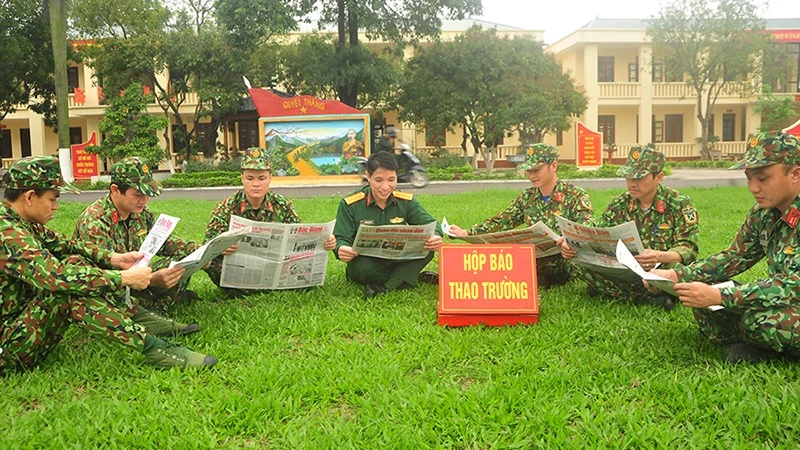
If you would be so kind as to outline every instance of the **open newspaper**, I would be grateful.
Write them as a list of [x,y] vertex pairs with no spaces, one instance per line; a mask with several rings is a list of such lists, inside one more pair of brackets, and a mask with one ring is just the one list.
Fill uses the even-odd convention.
[[[143,257],[135,263],[133,267],[144,266],[149,266],[151,260],[158,252],[177,225],[180,219],[175,217],[164,214],[160,214],[157,218],[152,228],[148,233],[138,251],[143,253]],[[129,309],[133,307],[131,299],[130,288],[129,285],[126,289],[125,301]]]
[[360,256],[367,256],[388,259],[399,260],[420,259],[426,257],[429,251],[424,248],[425,242],[434,235],[437,223],[435,221],[424,225],[384,225],[380,226],[366,225],[360,225],[355,238],[353,248]]
[[450,236],[475,244],[533,244],[536,248],[536,259],[561,253],[561,247],[556,244],[559,236],[543,222],[539,221],[529,227],[492,233],[481,234],[464,237],[457,237],[449,232],[449,226],[445,218],[442,222],[442,228],[444,232]]
[[622,241],[624,246],[633,254],[640,254],[645,250],[634,222],[630,221],[616,226],[607,228],[586,226],[558,216],[558,220],[562,235],[569,246],[577,252],[577,256],[571,260],[587,270],[612,278],[628,282],[640,282],[638,276],[617,260],[617,241]]
[[225,231],[200,247],[180,261],[174,261],[170,263],[170,268],[177,266],[184,266],[184,271],[181,280],[186,280],[193,274],[204,267],[215,258],[228,248],[238,242],[252,231],[252,227],[245,227],[240,229]]
[[318,224],[291,224],[260,222],[250,220],[234,215],[230,219],[229,230],[233,231],[250,227],[250,231],[239,241],[238,249],[234,254],[224,256],[220,286],[241,289],[293,289],[324,284],[329,252],[324,249],[324,243],[332,233],[335,221]]

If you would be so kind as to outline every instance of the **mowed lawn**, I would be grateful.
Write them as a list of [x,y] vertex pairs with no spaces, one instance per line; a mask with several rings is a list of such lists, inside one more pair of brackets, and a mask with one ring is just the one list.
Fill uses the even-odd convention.
[[[360,289],[344,280],[344,264],[331,257],[325,285],[303,292],[281,291],[228,301],[202,272],[191,280],[201,299],[172,311],[178,319],[199,321],[203,331],[176,341],[220,358],[214,370],[200,372],[158,371],[142,363],[144,357],[73,327],[43,366],[31,372],[0,377],[0,448],[446,448],[469,449],[510,448],[796,448],[800,432],[800,363],[778,362],[754,366],[725,364],[718,349],[701,336],[688,308],[678,307],[670,313],[655,308],[587,297],[582,281],[542,291],[540,321],[533,326],[449,328],[437,327],[437,291],[433,285],[363,300]],[[753,201],[745,187],[686,190],[699,208],[701,256],[727,247]],[[477,193],[418,197],[436,218],[467,227],[505,208],[518,192],[510,190],[488,190]],[[152,210],[182,217],[175,233],[186,238],[201,240],[214,201],[151,201]],[[334,218],[339,198],[318,198],[294,201],[304,222],[322,222]],[[74,218],[86,204],[64,203],[51,226],[71,233]],[[590,191],[597,215],[617,191]],[[753,279],[766,273],[762,263],[739,279]]]

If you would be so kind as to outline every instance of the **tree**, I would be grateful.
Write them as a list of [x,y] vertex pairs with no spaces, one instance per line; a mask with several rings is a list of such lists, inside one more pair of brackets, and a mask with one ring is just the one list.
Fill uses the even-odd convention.
[[786,126],[790,125],[792,121],[798,114],[795,108],[795,102],[793,97],[789,96],[778,97],[773,93],[769,87],[765,87],[765,92],[761,94],[753,108],[755,113],[761,116],[761,124],[758,131],[766,132],[779,130]]
[[458,126],[462,127],[465,141],[469,140],[477,154],[482,156],[489,170],[493,169],[496,152],[496,142],[511,131],[519,131],[525,142],[539,142],[545,133],[569,128],[569,118],[580,114],[586,109],[586,100],[560,68],[552,57],[544,54],[540,43],[528,38],[500,38],[495,32],[472,28],[452,42],[438,42],[408,62],[402,87],[397,101],[401,111],[401,118],[429,128],[453,130]]
[[129,156],[139,156],[145,158],[151,164],[155,166],[162,162],[166,157],[164,149],[160,147],[156,132],[165,128],[169,122],[167,118],[162,116],[153,116],[147,112],[147,105],[153,101],[153,94],[144,95],[142,83],[133,83],[120,95],[116,96],[111,100],[103,118],[100,123],[99,128],[104,137],[99,146],[90,146],[87,151],[97,154],[103,158],[120,159]]
[[650,22],[647,31],[652,40],[654,53],[668,58],[671,70],[684,74],[687,85],[691,86],[696,97],[697,118],[701,126],[701,157],[708,160],[711,156],[708,139],[708,128],[718,96],[723,92],[734,89],[744,96],[752,94],[757,89],[751,78],[761,69],[761,56],[768,39],[764,32],[764,21],[758,18],[758,6],[748,0],[676,0],[664,7]]
[[53,53],[57,124],[58,141],[59,149],[68,149],[70,144],[69,137],[69,110],[67,68],[67,9],[66,0],[47,0],[49,15],[52,47]]

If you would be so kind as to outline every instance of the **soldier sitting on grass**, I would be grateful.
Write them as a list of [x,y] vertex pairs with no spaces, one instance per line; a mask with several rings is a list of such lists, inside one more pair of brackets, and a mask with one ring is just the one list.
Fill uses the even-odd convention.
[[[58,161],[55,157],[38,156],[19,159],[3,177],[4,201],[0,208],[0,359],[0,373],[30,369],[40,364],[60,341],[71,324],[75,324],[89,332],[143,353],[148,363],[164,368],[211,367],[217,362],[216,358],[191,351],[183,347],[171,346],[135,323],[119,305],[123,303],[123,286],[141,290],[151,283],[151,269],[147,267],[130,267],[143,256],[137,252],[120,253],[77,240],[67,240],[62,234],[45,227],[58,207],[59,191],[79,192],[61,178]],[[74,254],[97,265],[74,265],[65,262]],[[124,270],[105,270],[114,267]]]
[[[724,347],[723,356],[728,361],[754,363],[783,356],[800,357],[800,257],[800,237],[797,232],[800,214],[800,143],[796,137],[783,133],[760,133],[751,137],[742,159],[730,169],[744,169],[749,189],[757,202],[748,213],[739,231],[728,248],[689,265],[668,270],[655,270],[654,273],[678,282],[673,286],[682,304],[692,308],[701,332],[716,344]],[[725,281],[749,269],[765,257],[767,264],[767,276],[748,283],[742,283],[733,287],[717,288],[709,285]],[[724,309],[712,310],[707,307],[721,304]]]

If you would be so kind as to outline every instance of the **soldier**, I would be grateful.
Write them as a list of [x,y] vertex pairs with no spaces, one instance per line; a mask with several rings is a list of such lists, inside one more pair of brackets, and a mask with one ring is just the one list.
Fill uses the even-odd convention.
[[[146,207],[150,198],[160,195],[163,187],[153,177],[149,167],[143,159],[138,157],[127,157],[112,165],[109,193],[86,208],[79,216],[76,222],[73,238],[94,244],[108,250],[120,252],[138,250],[155,223],[157,217]],[[197,248],[197,244],[171,235],[157,254],[160,258],[156,258],[150,263],[154,271],[149,288],[136,294],[139,303],[128,311],[136,322],[145,325],[150,333],[160,335],[187,334],[199,331],[199,325],[195,323],[181,323],[155,313],[151,309],[166,311],[181,299],[188,301],[198,298],[196,293],[185,288],[189,281],[180,283],[183,272],[183,267],[168,268],[170,261],[182,259]]]
[[[241,177],[243,188],[219,203],[212,212],[206,232],[206,239],[209,240],[228,230],[231,216],[236,215],[253,221],[293,224],[301,221],[292,204],[287,198],[270,190],[271,174],[271,164],[265,149],[254,147],[246,150],[241,163],[242,173]],[[236,248],[235,244],[220,256],[214,259],[206,271],[213,282],[219,287],[222,268],[223,255],[234,253]],[[325,244],[325,250],[332,250],[335,245],[335,238],[331,235]],[[231,296],[241,295],[247,291],[228,288],[223,288]]]
[[393,154],[395,149],[395,141],[398,133],[396,127],[387,127],[384,135],[380,137],[375,147],[375,153],[383,151],[388,152]]
[[[558,165],[558,148],[545,144],[535,144],[526,149],[526,160],[519,167],[524,171],[533,186],[520,193],[507,209],[467,230],[451,224],[450,231],[460,237],[479,234],[511,230],[523,224],[529,226],[541,221],[552,229],[558,230],[557,216],[562,216],[572,221],[588,225],[593,225],[593,213],[590,199],[585,190],[571,183],[559,180],[557,173]],[[537,281],[539,286],[559,285],[568,282],[571,276],[568,264],[560,254],[537,259]]]
[[368,185],[346,197],[339,203],[334,230],[334,235],[336,239],[334,253],[337,258],[347,263],[346,274],[347,278],[356,283],[364,286],[364,294],[367,299],[386,291],[415,287],[419,281],[438,285],[438,274],[434,272],[421,272],[434,255],[442,243],[442,231],[437,223],[435,235],[425,241],[424,248],[430,252],[426,258],[402,261],[360,256],[353,250],[352,246],[360,224],[375,225],[423,225],[436,221],[410,193],[396,191],[397,181],[397,162],[389,152],[377,152],[369,157],[367,164]]
[[[625,165],[618,170],[618,174],[625,177],[628,191],[614,198],[598,221],[598,226],[609,227],[633,220],[646,250],[635,258],[645,270],[650,270],[658,265],[669,266],[676,263],[688,264],[695,260],[698,250],[698,213],[689,197],[661,184],[666,159],[664,154],[648,146],[634,146],[631,150]],[[668,312],[674,305],[673,297],[667,294],[654,295],[638,284],[625,284],[582,269],[581,276],[589,283],[588,294],[593,297],[601,294],[612,298],[625,299],[634,303],[660,305]],[[577,253],[563,242],[561,255],[568,260]]]
[[[20,158],[3,177],[4,202],[0,207],[0,363],[0,373],[33,368],[42,362],[72,324],[143,353],[147,362],[163,368],[174,367],[211,367],[217,362],[216,358],[173,346],[146,331],[141,325],[134,323],[125,311],[117,306],[122,302],[122,287],[127,286],[137,290],[148,287],[151,279],[151,269],[147,267],[132,267],[143,255],[138,252],[118,253],[87,242],[68,240],[60,233],[45,227],[57,210],[59,191],[79,192],[61,178],[58,160],[50,156]],[[72,253],[97,265],[74,265],[63,262]],[[124,270],[110,270],[113,266]]]
[[[800,357],[800,307],[796,301],[800,296],[800,260],[797,256],[800,240],[797,230],[800,214],[800,145],[796,137],[783,133],[759,133],[751,136],[744,157],[730,169],[744,169],[749,189],[757,202],[748,213],[742,226],[727,249],[685,266],[667,270],[654,270],[656,274],[678,282],[674,287],[681,303],[692,308],[701,332],[716,344],[724,347],[723,356],[728,361],[754,363],[783,356]],[[738,284],[732,287],[718,288],[708,285],[726,280],[749,269],[766,257],[768,275],[752,282]],[[707,307],[720,305],[725,308],[712,310]]]

